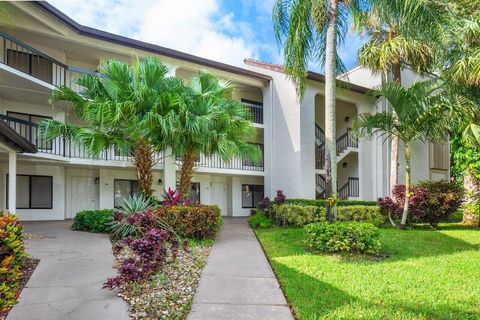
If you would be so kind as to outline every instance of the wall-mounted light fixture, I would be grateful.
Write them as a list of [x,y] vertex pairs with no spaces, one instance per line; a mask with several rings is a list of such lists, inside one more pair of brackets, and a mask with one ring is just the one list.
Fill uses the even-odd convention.
[[350,121],[350,117],[348,116],[347,115],[344,119],[345,123],[348,123]]
[[95,184],[99,184],[100,178],[99,177],[95,177],[95,181],[94,179]]
[[158,179],[158,185],[162,185],[163,183],[162,179]]
[[347,166],[347,162],[343,162],[342,165],[343,168],[346,168]]

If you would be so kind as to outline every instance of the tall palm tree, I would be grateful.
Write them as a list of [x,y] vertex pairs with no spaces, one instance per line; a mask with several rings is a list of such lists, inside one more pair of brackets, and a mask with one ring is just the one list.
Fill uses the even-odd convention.
[[154,146],[150,123],[155,119],[158,126],[163,128],[163,117],[177,107],[172,93],[181,83],[180,79],[166,77],[168,71],[167,67],[154,57],[146,57],[143,61],[135,60],[131,67],[126,63],[115,60],[107,60],[100,66],[100,74],[85,74],[77,80],[77,84],[84,89],[79,94],[65,85],[54,90],[50,97],[51,102],[66,102],[72,106],[74,113],[82,122],[81,126],[67,124],[54,120],[43,121],[40,125],[40,130],[47,141],[61,136],[66,139],[83,145],[92,156],[97,156],[102,152],[113,147],[119,154],[133,154],[140,190],[147,195],[152,195],[152,170],[154,163],[153,153],[159,150],[165,145],[161,143],[166,141],[168,132],[157,129]]
[[[336,75],[346,70],[337,53],[337,45],[342,43],[347,29],[350,11],[364,11],[366,1],[358,0],[275,0],[273,14],[274,27],[278,43],[283,44],[284,48],[285,72],[290,75],[297,85],[297,90],[302,99],[306,86],[306,79],[308,64],[313,60],[319,63],[324,70],[325,76],[325,129],[326,151],[326,186],[327,196],[336,199],[337,195],[336,126]],[[334,205],[332,213],[328,215],[330,221],[337,219]]]
[[260,161],[261,155],[259,147],[251,143],[255,138],[256,132],[250,121],[250,114],[240,101],[229,98],[233,89],[232,84],[226,81],[222,81],[204,71],[194,75],[179,98],[179,108],[172,117],[168,117],[166,128],[174,133],[169,141],[173,154],[181,159],[181,168],[178,192],[183,195],[189,191],[194,172],[196,159],[202,154],[206,156],[219,155],[224,161],[228,162],[235,156],[246,158],[256,161]]
[[[358,63],[369,68],[375,73],[379,73],[385,76],[391,73],[393,81],[401,84],[401,71],[406,65],[419,74],[423,74],[431,71],[434,66],[435,50],[434,51],[435,41],[439,37],[442,26],[442,19],[445,8],[436,2],[429,0],[371,0],[371,9],[367,12],[354,12],[354,29],[368,37],[368,41],[362,45],[358,52]],[[390,173],[391,192],[398,181],[398,138],[394,135],[391,140]]]
[[408,206],[410,198],[411,174],[411,143],[416,140],[438,142],[445,141],[452,124],[462,117],[461,111],[444,102],[444,97],[442,93],[442,84],[437,81],[416,82],[408,90],[400,84],[395,82],[386,83],[369,93],[376,98],[385,98],[391,105],[396,114],[385,111],[372,114],[361,114],[354,122],[354,130],[360,137],[371,138],[377,133],[386,138],[396,137],[403,143],[405,156],[406,186],[406,198],[400,225],[402,228],[407,224]]

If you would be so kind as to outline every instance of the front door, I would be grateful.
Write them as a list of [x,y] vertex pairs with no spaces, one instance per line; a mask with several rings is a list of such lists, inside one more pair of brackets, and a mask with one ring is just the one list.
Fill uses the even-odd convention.
[[221,210],[221,214],[222,216],[226,216],[227,215],[226,204],[226,184],[221,182],[213,182],[212,185],[212,190],[211,203],[215,205],[218,205]]
[[95,178],[87,177],[72,177],[72,183],[71,206],[71,218],[75,217],[76,213],[83,210],[95,210]]

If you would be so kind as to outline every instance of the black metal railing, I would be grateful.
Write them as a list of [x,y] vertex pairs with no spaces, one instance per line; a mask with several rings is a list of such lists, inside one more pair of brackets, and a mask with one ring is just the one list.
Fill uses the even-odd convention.
[[316,169],[324,169],[325,161],[325,134],[323,130],[319,125],[315,124],[315,163]]
[[[114,147],[107,149],[96,156],[92,156],[83,145],[74,142],[70,140],[59,137],[52,139],[54,140],[47,141],[39,131],[37,123],[20,119],[5,115],[0,115],[0,120],[3,121],[21,136],[36,146],[39,153],[55,155],[67,158],[92,159],[101,160],[128,161],[133,161],[133,157],[129,155],[122,155],[117,152]],[[164,151],[153,154],[156,163],[164,163]]]
[[338,191],[338,195],[339,199],[345,200],[349,198],[350,197],[359,197],[359,178],[349,177],[347,183],[344,184]]
[[326,195],[326,182],[325,178],[321,175],[316,174],[316,199],[324,199]]
[[350,128],[347,128],[347,132],[340,136],[336,141],[337,155],[339,154],[349,147],[357,148],[358,146],[358,140],[352,133]]
[[248,109],[251,114],[251,121],[258,124],[263,124],[263,105],[259,103],[257,103],[243,99],[241,101],[246,108]]

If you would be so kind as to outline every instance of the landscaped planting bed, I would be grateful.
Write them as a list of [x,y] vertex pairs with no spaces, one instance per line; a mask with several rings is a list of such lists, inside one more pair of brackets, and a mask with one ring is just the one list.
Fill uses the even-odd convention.
[[259,229],[255,231],[272,265],[286,296],[296,315],[300,319],[480,319],[480,253],[480,229],[463,226],[459,224],[440,224],[436,231],[432,230],[428,226],[422,225],[409,230],[403,230],[392,228],[380,228],[381,253],[374,256],[326,254],[313,254],[306,250],[305,236],[302,228],[281,228]]

